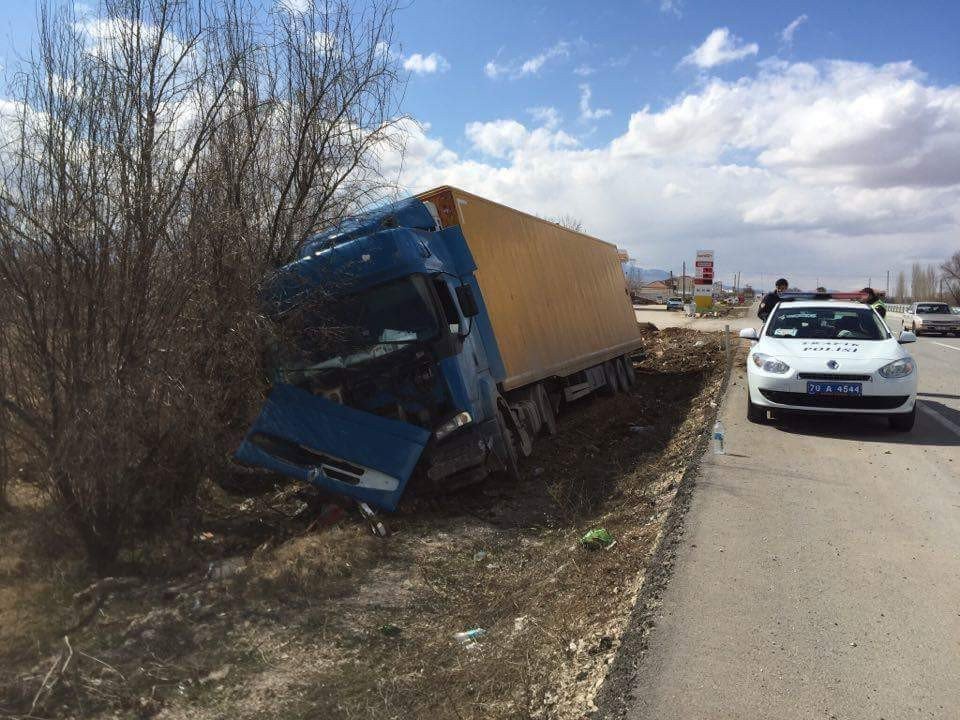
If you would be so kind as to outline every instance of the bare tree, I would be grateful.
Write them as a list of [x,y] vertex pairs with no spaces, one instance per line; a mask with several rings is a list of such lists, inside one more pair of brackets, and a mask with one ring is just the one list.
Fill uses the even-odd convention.
[[960,306],[960,251],[957,251],[947,260],[940,266],[943,282],[948,294],[952,298],[951,302]]
[[929,300],[936,298],[938,287],[938,275],[936,265],[930,264],[925,266],[919,263],[914,263],[912,267],[911,291],[911,295],[914,301]]
[[901,269],[897,274],[895,288],[895,297],[898,303],[904,303],[908,301],[908,295],[906,279],[906,273]]
[[376,151],[389,137],[395,77],[389,52],[392,8],[328,3],[301,13],[276,10],[265,19],[250,5],[202,0],[107,0],[94,24],[67,8],[41,7],[38,47],[16,77],[17,105],[13,137],[0,154],[0,271],[5,312],[0,340],[0,432],[26,454],[40,480],[80,536],[94,564],[106,569],[129,539],[166,524],[193,500],[199,478],[227,453],[235,428],[224,425],[257,394],[256,285],[264,271],[291,258],[311,231],[361,203],[377,185]]
[[584,232],[584,227],[582,221],[578,218],[569,214],[564,214],[553,218],[549,218],[551,222],[571,230],[579,232]]

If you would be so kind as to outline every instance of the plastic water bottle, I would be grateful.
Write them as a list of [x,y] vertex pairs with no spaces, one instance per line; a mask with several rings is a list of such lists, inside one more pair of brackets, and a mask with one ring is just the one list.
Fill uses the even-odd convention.
[[713,437],[714,453],[720,455],[725,454],[725,429],[721,421],[717,420],[713,428]]
[[483,628],[475,628],[462,632],[454,633],[454,638],[462,643],[467,644],[472,643],[487,633]]

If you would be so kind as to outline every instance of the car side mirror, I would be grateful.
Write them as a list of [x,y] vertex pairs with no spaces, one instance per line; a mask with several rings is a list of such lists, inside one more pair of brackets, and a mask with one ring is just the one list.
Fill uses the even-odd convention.
[[902,331],[899,336],[898,341],[899,344],[904,344],[917,342],[917,337],[914,332],[908,331]]
[[479,308],[470,285],[465,284],[457,287],[456,290],[457,299],[462,313],[465,318],[471,318],[479,314]]
[[753,341],[760,340],[757,331],[753,328],[745,328],[740,331],[739,336],[740,338],[747,339]]

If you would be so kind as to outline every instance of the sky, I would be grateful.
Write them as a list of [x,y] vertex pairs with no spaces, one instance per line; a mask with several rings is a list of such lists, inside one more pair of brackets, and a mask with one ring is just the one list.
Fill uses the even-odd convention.
[[[657,0],[622,2],[503,2],[499,0],[408,1],[398,9],[394,54],[404,73],[401,110],[409,116],[405,156],[384,155],[384,167],[404,191],[415,192],[446,183],[543,216],[574,216],[588,232],[623,247],[640,266],[679,271],[684,260],[690,266],[698,248],[715,250],[717,279],[729,282],[736,271],[756,287],[767,287],[781,274],[800,287],[860,288],[869,281],[879,288],[914,262],[940,262],[960,248],[960,2]],[[0,64],[24,50],[35,21],[35,4],[0,0]]]

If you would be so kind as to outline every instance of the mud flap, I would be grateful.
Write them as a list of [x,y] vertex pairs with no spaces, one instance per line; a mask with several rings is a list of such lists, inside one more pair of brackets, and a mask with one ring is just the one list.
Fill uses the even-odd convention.
[[290,385],[276,385],[234,456],[240,463],[266,468],[389,511],[394,510],[430,437],[430,431],[407,423],[382,417],[344,406]]

